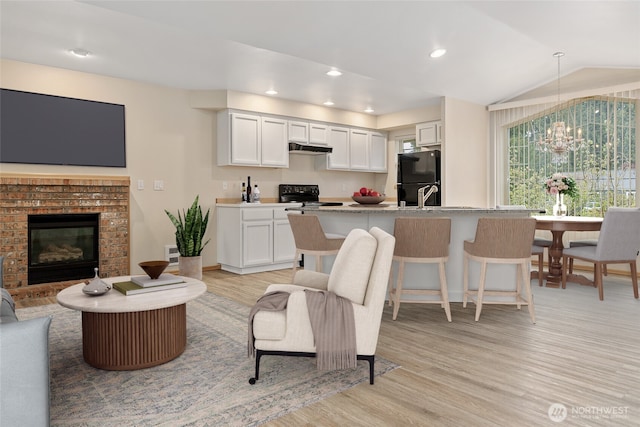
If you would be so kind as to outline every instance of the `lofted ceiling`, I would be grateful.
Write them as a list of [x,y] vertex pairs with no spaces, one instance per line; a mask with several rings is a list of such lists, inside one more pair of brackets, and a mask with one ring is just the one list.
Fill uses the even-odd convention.
[[[488,105],[530,94],[543,95],[556,91],[557,62],[552,53],[565,51],[561,64],[562,89],[613,85],[640,81],[640,1],[187,1],[4,1],[0,2],[0,54],[2,58],[193,90],[225,89],[263,95],[268,88],[278,90],[276,97],[319,105],[330,99],[336,108],[360,112],[371,106],[377,115],[437,104],[442,95],[484,105]],[[92,54],[80,59],[67,52],[72,48],[84,48]],[[437,47],[447,48],[446,56],[432,60],[428,54]],[[330,77],[325,74],[332,66],[344,74],[339,77]]]

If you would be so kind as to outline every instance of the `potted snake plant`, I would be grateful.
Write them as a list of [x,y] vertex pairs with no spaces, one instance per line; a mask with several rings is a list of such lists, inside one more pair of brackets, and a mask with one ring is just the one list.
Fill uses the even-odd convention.
[[196,196],[195,200],[187,211],[179,212],[177,217],[167,210],[165,212],[175,227],[175,231],[176,243],[179,254],[179,267],[180,275],[202,280],[202,260],[201,253],[204,247],[208,244],[210,239],[203,240],[207,228],[209,216],[209,209],[204,216],[201,207],[199,204],[199,196]]

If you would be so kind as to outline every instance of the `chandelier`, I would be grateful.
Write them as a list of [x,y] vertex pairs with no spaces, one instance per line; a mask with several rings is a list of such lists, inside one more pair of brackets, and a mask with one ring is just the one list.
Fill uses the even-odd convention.
[[576,138],[571,133],[571,128],[565,125],[565,121],[558,121],[560,105],[560,58],[564,56],[564,52],[557,52],[552,55],[557,58],[558,66],[557,93],[556,122],[548,129],[543,139],[542,134],[537,144],[537,148],[543,152],[551,152],[554,156],[555,162],[568,160],[568,152],[579,149],[583,140],[582,135],[582,130],[578,128]]

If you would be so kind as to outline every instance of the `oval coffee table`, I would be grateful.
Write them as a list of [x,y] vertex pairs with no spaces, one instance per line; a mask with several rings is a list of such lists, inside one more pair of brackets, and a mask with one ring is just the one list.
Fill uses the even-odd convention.
[[[184,287],[126,296],[114,289],[101,296],[88,296],[82,292],[85,283],[72,286],[61,291],[57,296],[58,303],[65,307],[82,312],[82,328],[83,356],[85,361],[96,368],[108,370],[134,370],[160,365],[176,358],[183,352],[186,346],[186,302],[195,299],[206,292],[206,285],[199,280],[183,277],[188,286]],[[112,287],[112,283],[130,281],[130,276],[101,279]]]

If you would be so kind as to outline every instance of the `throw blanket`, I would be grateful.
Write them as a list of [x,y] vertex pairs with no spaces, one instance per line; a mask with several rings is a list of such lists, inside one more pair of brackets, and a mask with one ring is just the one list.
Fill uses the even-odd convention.
[[351,300],[341,297],[330,291],[313,291],[305,290],[306,299],[308,307],[310,320],[315,341],[317,357],[317,370],[335,370],[351,368],[356,368],[357,364],[356,336],[354,315]]
[[255,352],[253,331],[252,329],[253,319],[256,313],[261,310],[274,311],[280,311],[286,309],[290,293],[282,291],[273,291],[265,294],[259,298],[251,310],[249,315],[248,326],[248,357],[255,357]]

